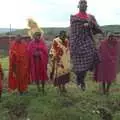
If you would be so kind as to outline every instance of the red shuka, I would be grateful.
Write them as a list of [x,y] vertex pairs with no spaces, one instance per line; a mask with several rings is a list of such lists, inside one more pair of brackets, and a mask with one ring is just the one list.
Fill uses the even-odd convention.
[[[29,81],[29,64],[28,59],[27,46],[24,42],[20,43],[18,42],[14,42],[9,51],[9,71],[8,86],[10,90],[13,90],[18,89],[19,92],[23,92],[27,90],[27,88]],[[15,71],[13,70],[15,69]],[[14,67],[15,65],[15,68]]]

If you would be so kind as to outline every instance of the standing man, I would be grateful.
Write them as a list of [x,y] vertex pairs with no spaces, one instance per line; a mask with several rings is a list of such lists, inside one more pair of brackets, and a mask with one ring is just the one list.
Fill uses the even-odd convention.
[[118,41],[115,35],[110,33],[107,38],[107,39],[101,41],[100,44],[98,51],[99,49],[99,53],[101,57],[101,62],[96,66],[95,75],[94,73],[95,77],[95,80],[100,83],[102,84],[103,95],[104,94],[109,94],[109,90],[112,83],[116,78],[117,74],[118,60],[118,55],[119,55],[118,51],[119,53],[118,48],[119,46]]
[[28,85],[29,79],[29,66],[28,57],[27,46],[22,40],[22,39],[20,35],[17,35],[15,42],[11,45],[11,47],[9,51],[9,65],[10,65],[9,69],[9,73],[8,84],[9,90],[13,90],[17,89],[21,96],[25,91],[26,93]]
[[73,15],[71,15],[70,20],[70,43],[71,59],[72,59],[74,72],[76,73],[77,79],[77,84],[83,89],[81,90],[85,90],[85,84],[84,79],[87,71],[92,70],[93,70],[95,65],[99,62],[99,58],[96,50],[95,43],[94,38],[93,40],[93,35],[98,33],[102,33],[102,32],[97,23],[95,17],[91,15],[86,13],[87,7],[87,1],[85,0],[80,0],[78,8],[79,8],[79,12],[77,14]]
[[40,90],[40,81],[42,85],[42,91],[44,94],[44,90],[45,82],[48,78],[47,73],[48,55],[48,50],[46,45],[43,39],[43,36],[41,39],[41,33],[39,32],[35,32],[33,36],[33,40],[29,43],[28,48],[29,55],[30,65],[30,73],[32,81],[35,81],[39,92]]
[[70,56],[69,45],[66,33],[66,31],[60,31],[59,36],[53,40],[53,41],[50,52],[50,67],[51,69],[50,74],[50,78],[52,79],[55,86],[59,87],[60,93],[66,92],[66,87],[65,87],[68,82],[69,82],[70,76]]

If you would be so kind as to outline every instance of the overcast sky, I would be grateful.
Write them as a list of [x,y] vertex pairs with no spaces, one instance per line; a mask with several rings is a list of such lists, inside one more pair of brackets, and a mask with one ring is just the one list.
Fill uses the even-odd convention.
[[[13,28],[25,28],[27,27],[27,23],[26,19],[30,17],[31,17],[37,21],[42,27],[49,27],[54,26],[59,27],[57,26],[64,27],[62,26],[66,27],[69,26],[69,19],[71,14],[75,14],[78,10],[77,8],[78,2],[80,0],[0,0],[0,27],[9,27],[10,23],[11,24]],[[120,0],[88,0],[88,8],[87,12],[94,15],[100,25],[119,24],[120,24]]]

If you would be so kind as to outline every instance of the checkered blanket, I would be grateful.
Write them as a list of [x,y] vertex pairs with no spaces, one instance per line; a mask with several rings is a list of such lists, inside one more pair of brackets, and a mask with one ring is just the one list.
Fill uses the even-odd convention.
[[86,27],[82,25],[87,22],[89,21],[78,18],[80,17],[74,16],[72,15],[70,21],[71,25],[70,30],[70,44],[71,58],[73,65],[73,67],[74,71],[78,72],[85,71],[92,69],[95,64],[99,62],[99,58],[96,47],[95,46],[94,40],[92,34],[95,33],[95,34],[100,32],[99,28],[96,22],[94,17],[91,16],[91,18],[93,18],[95,22],[90,26]]

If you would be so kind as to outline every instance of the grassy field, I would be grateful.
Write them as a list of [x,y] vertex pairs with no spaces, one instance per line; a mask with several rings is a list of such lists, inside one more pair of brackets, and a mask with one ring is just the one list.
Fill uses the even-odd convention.
[[8,65],[9,67],[8,62],[8,57],[4,57],[3,59],[2,57],[1,63],[4,70],[4,71],[8,70]]
[[[28,92],[26,96],[20,96],[16,93],[9,94],[6,89],[3,92],[2,102],[0,104],[0,120],[120,120],[120,85],[119,81],[115,82],[112,87],[111,90],[111,94],[108,96],[102,95],[99,91],[99,85],[98,85],[89,78],[89,74],[86,79],[87,85],[87,89],[84,93],[78,88],[77,87],[75,83],[75,79],[72,75],[71,80],[71,81],[67,86],[68,93],[61,95],[59,94],[57,89],[52,85],[48,84],[46,86],[46,95],[44,95],[40,92],[39,94],[36,89],[36,86],[33,85],[29,86],[29,88]],[[2,64],[5,71],[7,70],[8,66],[8,58],[3,58],[2,60]]]

